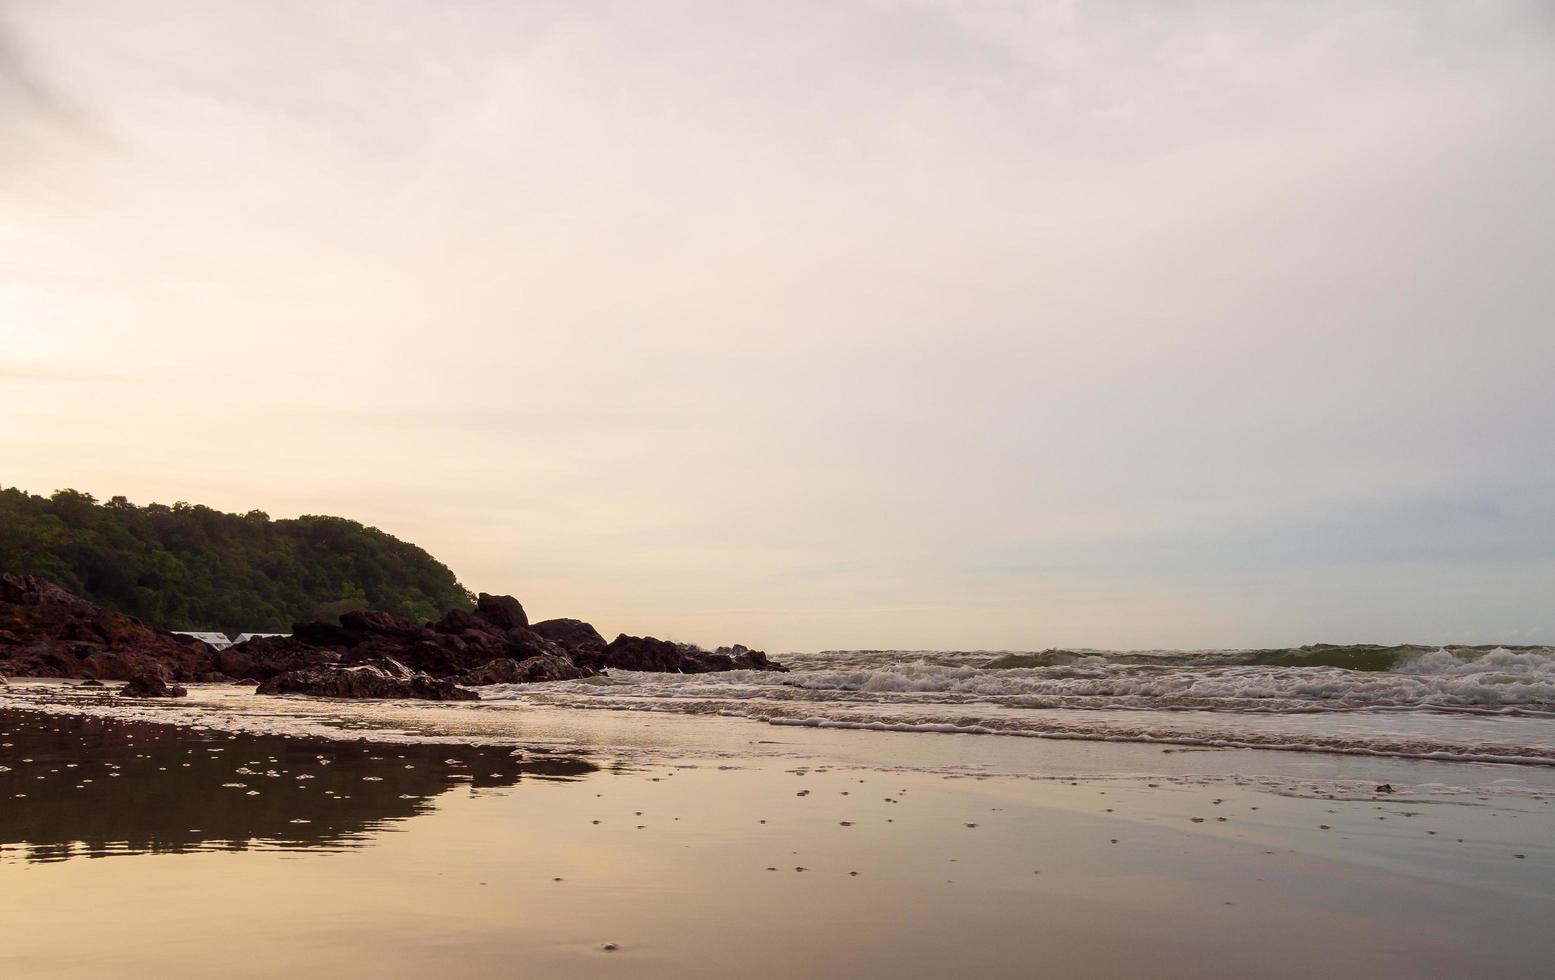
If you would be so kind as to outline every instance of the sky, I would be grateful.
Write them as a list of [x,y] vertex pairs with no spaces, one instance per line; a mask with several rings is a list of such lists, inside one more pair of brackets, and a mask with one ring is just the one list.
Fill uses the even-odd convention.
[[297,2],[0,0],[0,485],[269,512],[346,515],[426,547],[474,590],[517,594],[534,617],[577,616],[618,631],[787,651],[844,648],[1216,647],[1314,642],[1555,642],[1555,6],[1545,0],[946,2]]

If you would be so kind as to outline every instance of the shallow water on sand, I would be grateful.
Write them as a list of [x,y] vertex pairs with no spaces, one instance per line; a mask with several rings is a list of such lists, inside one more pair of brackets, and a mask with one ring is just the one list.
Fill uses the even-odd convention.
[[586,759],[564,756],[517,757],[502,748],[409,744],[313,743],[277,736],[240,737],[130,721],[0,711],[0,859],[45,862],[123,854],[262,849],[301,851],[337,851],[361,846],[395,823],[431,810],[431,801],[447,792],[512,786],[524,779],[576,779],[597,768]]
[[[266,703],[247,694],[207,698],[206,706],[102,708],[99,717],[0,709],[0,976],[415,976],[852,976],[1213,975],[1542,976],[1555,947],[1546,925],[1555,908],[1555,814],[1545,768],[1237,750],[1187,751],[1144,745],[772,728],[741,719],[634,715],[630,727],[601,730],[607,712],[499,708],[507,732],[524,713],[531,746],[364,741],[354,706],[313,702]],[[128,716],[205,712],[227,698],[277,729],[336,718],[333,739],[154,724]],[[390,728],[422,707],[386,704],[367,712]]]

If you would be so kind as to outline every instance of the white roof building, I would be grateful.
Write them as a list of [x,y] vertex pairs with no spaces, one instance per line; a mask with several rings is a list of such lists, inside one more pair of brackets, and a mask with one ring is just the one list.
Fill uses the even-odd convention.
[[187,637],[202,641],[217,651],[225,649],[232,645],[232,640],[222,633],[218,632],[174,631],[174,635]]
[[187,637],[199,640],[207,644],[214,650],[219,651],[251,639],[270,637],[282,637],[292,635],[285,633],[239,633],[234,640],[222,632],[204,631],[173,631],[175,635]]

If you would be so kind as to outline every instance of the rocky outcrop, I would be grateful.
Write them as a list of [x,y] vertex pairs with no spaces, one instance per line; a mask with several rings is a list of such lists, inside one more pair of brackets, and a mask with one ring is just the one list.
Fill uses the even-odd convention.
[[341,663],[341,654],[337,651],[312,645],[292,637],[272,637],[253,640],[216,652],[214,656],[218,670],[226,676],[262,681],[282,673]]
[[608,644],[591,624],[575,619],[559,618],[534,623],[530,628],[535,634],[558,645],[570,655],[592,657],[602,653]]
[[39,577],[0,573],[0,671],[15,676],[91,678],[126,681],[148,672],[173,680],[191,680],[214,670],[211,649],[200,641],[179,637],[76,596]]
[[786,667],[771,662],[764,652],[750,650],[743,646],[727,647],[711,653],[692,646],[650,637],[637,637],[621,634],[599,654],[599,667],[638,671],[703,673],[742,669],[773,671],[787,671]]
[[738,643],[731,647],[718,647],[713,656],[728,657],[735,669],[743,669],[782,672],[788,672],[789,668],[770,660],[764,651],[752,650]]
[[360,699],[419,699],[441,701],[477,700],[479,695],[458,686],[451,681],[412,671],[392,660],[345,667],[335,665],[286,672],[269,678],[259,686],[257,694],[300,694],[324,697]]
[[641,671],[685,672],[684,668],[695,663],[686,657],[675,643],[651,637],[639,637],[620,634],[602,651],[600,662],[602,667]]
[[520,661],[507,658],[492,661],[476,669],[460,675],[458,679],[461,684],[474,686],[571,680],[594,675],[596,671],[578,666],[569,657],[553,654],[545,654]]
[[[200,641],[167,633],[79,598],[42,579],[0,574],[0,669],[11,675],[129,680],[152,675],[164,682],[199,680],[212,683],[242,677],[265,693],[331,691],[327,696],[464,698],[470,693],[453,687],[452,678],[469,684],[522,683],[576,679],[607,669],[699,673],[737,669],[784,670],[760,652],[736,646],[712,652],[655,638],[620,635],[608,645],[592,625],[577,619],[553,619],[530,625],[524,607],[511,596],[480,595],[473,609],[454,609],[433,622],[419,623],[384,612],[360,611],[343,614],[336,623],[297,623],[289,636],[258,637],[216,652]],[[345,673],[359,667],[372,667],[373,671]]]
[[477,597],[476,614],[501,629],[527,629],[529,625],[527,614],[517,599],[511,596],[497,596],[481,593]]
[[258,638],[217,653],[219,668],[229,676],[248,677],[263,681],[280,674],[322,665],[348,666],[387,659],[436,677],[456,677],[502,660],[524,661],[545,656],[569,660],[566,650],[525,627],[526,616],[516,599],[485,596],[475,610],[452,610],[438,620],[424,625],[379,612],[357,612],[341,615],[339,624],[317,623],[296,624],[292,636]]
[[147,672],[133,677],[128,684],[118,690],[118,694],[125,696],[147,698],[171,698],[186,697],[188,692],[182,686],[170,685],[159,673]]

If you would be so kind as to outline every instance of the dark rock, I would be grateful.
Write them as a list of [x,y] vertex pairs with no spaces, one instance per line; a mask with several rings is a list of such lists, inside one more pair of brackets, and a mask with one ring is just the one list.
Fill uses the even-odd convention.
[[343,698],[420,699],[441,701],[478,700],[478,695],[455,685],[452,681],[435,678],[423,673],[414,672],[390,659],[381,662],[346,666],[329,666],[292,671],[274,676],[260,684],[257,694],[301,694],[324,697]]
[[[291,638],[313,646],[327,646],[344,645],[346,641],[345,631],[339,624],[319,621],[294,623]],[[265,637],[257,639],[271,640],[282,638],[272,637]],[[247,641],[240,646],[259,641],[255,639]]]
[[390,613],[373,610],[358,610],[341,614],[339,618],[341,629],[347,633],[404,635],[414,633],[420,628],[417,623]]
[[522,613],[504,602],[488,599],[486,612],[452,611],[427,628],[399,618],[376,612],[347,613],[338,627],[322,624],[297,624],[291,637],[260,638],[230,647],[217,656],[220,670],[231,676],[251,676],[263,681],[282,673],[330,664],[345,666],[391,659],[432,676],[451,677],[465,674],[493,661],[508,659],[519,661],[542,656],[567,657],[565,649],[524,627],[502,627],[492,620],[512,621]]
[[455,609],[447,612],[442,618],[431,624],[431,628],[438,633],[449,634],[457,634],[469,631],[480,631],[490,627],[487,621],[476,617],[474,613],[463,609]]
[[529,629],[521,628],[513,628],[507,630],[503,635],[508,656],[518,660],[523,660],[531,657],[548,656],[568,657],[568,651],[560,645]]
[[126,681],[148,671],[176,680],[188,680],[213,670],[212,650],[201,641],[158,630],[133,617],[109,610],[72,594],[43,578],[0,573],[0,669],[13,676],[78,677]]
[[[432,677],[515,677],[514,683],[581,677],[605,668],[696,673],[737,669],[784,670],[761,653],[738,646],[712,652],[649,637],[620,636],[608,645],[591,625],[579,620],[558,619],[527,626],[527,616],[516,598],[482,594],[474,610],[456,609],[424,626],[388,613],[366,610],[344,613],[337,623],[297,623],[289,636],[260,637],[214,652],[201,641],[175,636],[72,595],[41,579],[0,575],[0,668],[12,675],[127,680],[149,671],[169,681],[212,680],[240,677],[262,684],[282,675],[393,662]],[[486,668],[503,660],[522,665],[531,660],[542,661],[534,666]]]
[[519,662],[510,658],[502,658],[488,662],[480,667],[460,674],[457,679],[460,684],[468,686],[481,686],[494,684],[517,683],[521,672]]
[[786,671],[785,667],[770,662],[764,653],[739,646],[711,653],[689,645],[648,637],[635,637],[622,634],[609,644],[600,656],[600,667],[642,671],[701,673],[742,669]]
[[518,600],[511,596],[499,596],[481,593],[477,597],[476,614],[501,629],[522,628],[526,630],[529,626],[527,614]]
[[82,682],[79,686],[83,687],[96,688],[104,687],[103,683],[94,679],[89,679]]
[[597,655],[603,652],[608,644],[591,624],[575,619],[559,618],[534,623],[530,628],[535,634],[558,645],[569,654]]
[[[263,681],[283,673],[339,663],[343,657],[339,651],[314,645],[295,632],[292,636],[256,638],[215,653],[214,658],[217,669],[226,676],[248,678]],[[320,634],[303,632],[313,636]]]
[[519,665],[520,676],[515,683],[530,683],[572,680],[596,675],[596,671],[576,665],[572,660],[563,654],[552,654],[548,653],[521,661]]
[[169,685],[164,677],[154,672],[146,672],[134,676],[128,684],[119,690],[119,694],[125,696],[148,698],[174,698],[187,696],[187,690],[182,687]]
[[621,634],[603,650],[602,658],[604,667],[638,671],[683,672],[690,659],[675,643],[651,637],[637,637]]
[[467,672],[458,678],[460,683],[473,686],[570,680],[594,675],[594,671],[578,666],[565,656],[554,654],[545,654],[520,661],[507,658],[492,661],[472,671]]
[[787,672],[788,668],[780,664],[773,663],[763,651],[752,650],[739,643],[731,647],[719,647],[715,654],[729,657],[736,669],[764,670],[768,671]]

